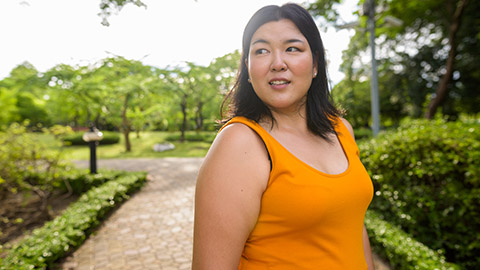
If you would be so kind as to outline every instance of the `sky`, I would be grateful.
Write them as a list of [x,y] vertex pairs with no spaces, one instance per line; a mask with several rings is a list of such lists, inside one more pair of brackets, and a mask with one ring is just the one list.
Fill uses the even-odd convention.
[[[147,8],[126,5],[118,14],[112,14],[109,19],[110,26],[106,27],[101,24],[101,19],[98,15],[100,0],[0,0],[0,79],[7,77],[14,67],[27,61],[40,71],[44,72],[58,64],[81,65],[91,64],[106,57],[117,55],[129,59],[142,61],[144,64],[159,67],[174,66],[186,61],[206,66],[215,58],[241,49],[241,38],[245,25],[256,10],[270,4],[280,5],[290,1],[278,0],[143,0]],[[341,51],[347,48],[349,39],[353,34],[353,30],[345,30],[337,31],[331,27],[327,32],[321,32],[329,63],[328,72],[333,85],[337,83],[345,76],[337,70],[341,62]],[[350,21],[355,19],[351,14],[355,7],[355,0],[346,0],[340,8],[342,19]]]

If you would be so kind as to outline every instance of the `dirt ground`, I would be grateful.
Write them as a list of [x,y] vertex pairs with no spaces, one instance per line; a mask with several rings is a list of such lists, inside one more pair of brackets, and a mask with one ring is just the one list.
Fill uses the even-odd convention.
[[41,226],[46,222],[50,220],[57,215],[63,210],[72,202],[78,199],[78,195],[73,195],[67,196],[68,194],[56,192],[49,200],[49,215],[45,212],[40,211],[41,207],[41,202],[36,196],[21,193],[13,194],[9,194],[4,198],[0,199],[0,245],[3,245],[8,248],[13,243],[17,241],[27,232],[31,231],[36,228]]

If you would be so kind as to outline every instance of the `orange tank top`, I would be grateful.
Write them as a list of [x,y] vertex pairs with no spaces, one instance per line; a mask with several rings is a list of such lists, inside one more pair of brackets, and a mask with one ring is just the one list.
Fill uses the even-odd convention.
[[262,196],[260,212],[257,222],[246,242],[240,261],[239,270],[302,270],[306,269],[345,270],[367,269],[363,248],[363,226],[364,216],[373,195],[373,186],[370,178],[359,158],[359,150],[352,136],[342,121],[338,119],[335,129],[348,161],[348,168],[343,173],[332,175],[317,170],[303,162],[285,148],[257,123],[244,117],[235,117],[225,125],[240,123],[247,125],[259,135],[265,144],[271,159],[272,167],[266,190]]

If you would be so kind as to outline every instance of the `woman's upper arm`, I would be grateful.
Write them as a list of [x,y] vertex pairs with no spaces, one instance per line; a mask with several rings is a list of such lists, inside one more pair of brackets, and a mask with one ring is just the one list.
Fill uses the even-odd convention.
[[260,208],[261,197],[267,185],[270,169],[268,154],[262,141],[256,133],[248,127],[242,124],[233,124],[223,129],[218,135],[208,153],[200,170],[197,181],[195,200],[195,211],[194,230],[193,269],[238,269],[239,260],[245,243],[257,220]]

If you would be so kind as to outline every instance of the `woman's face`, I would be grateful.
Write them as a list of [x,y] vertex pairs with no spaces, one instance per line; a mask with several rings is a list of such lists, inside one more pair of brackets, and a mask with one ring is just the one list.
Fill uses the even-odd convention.
[[317,68],[314,63],[310,47],[307,40],[292,21],[283,18],[282,20],[269,22],[259,27],[252,37],[247,61],[247,65],[250,81],[257,95],[273,112],[282,113],[295,113],[304,108],[307,93],[314,77],[316,76]]

